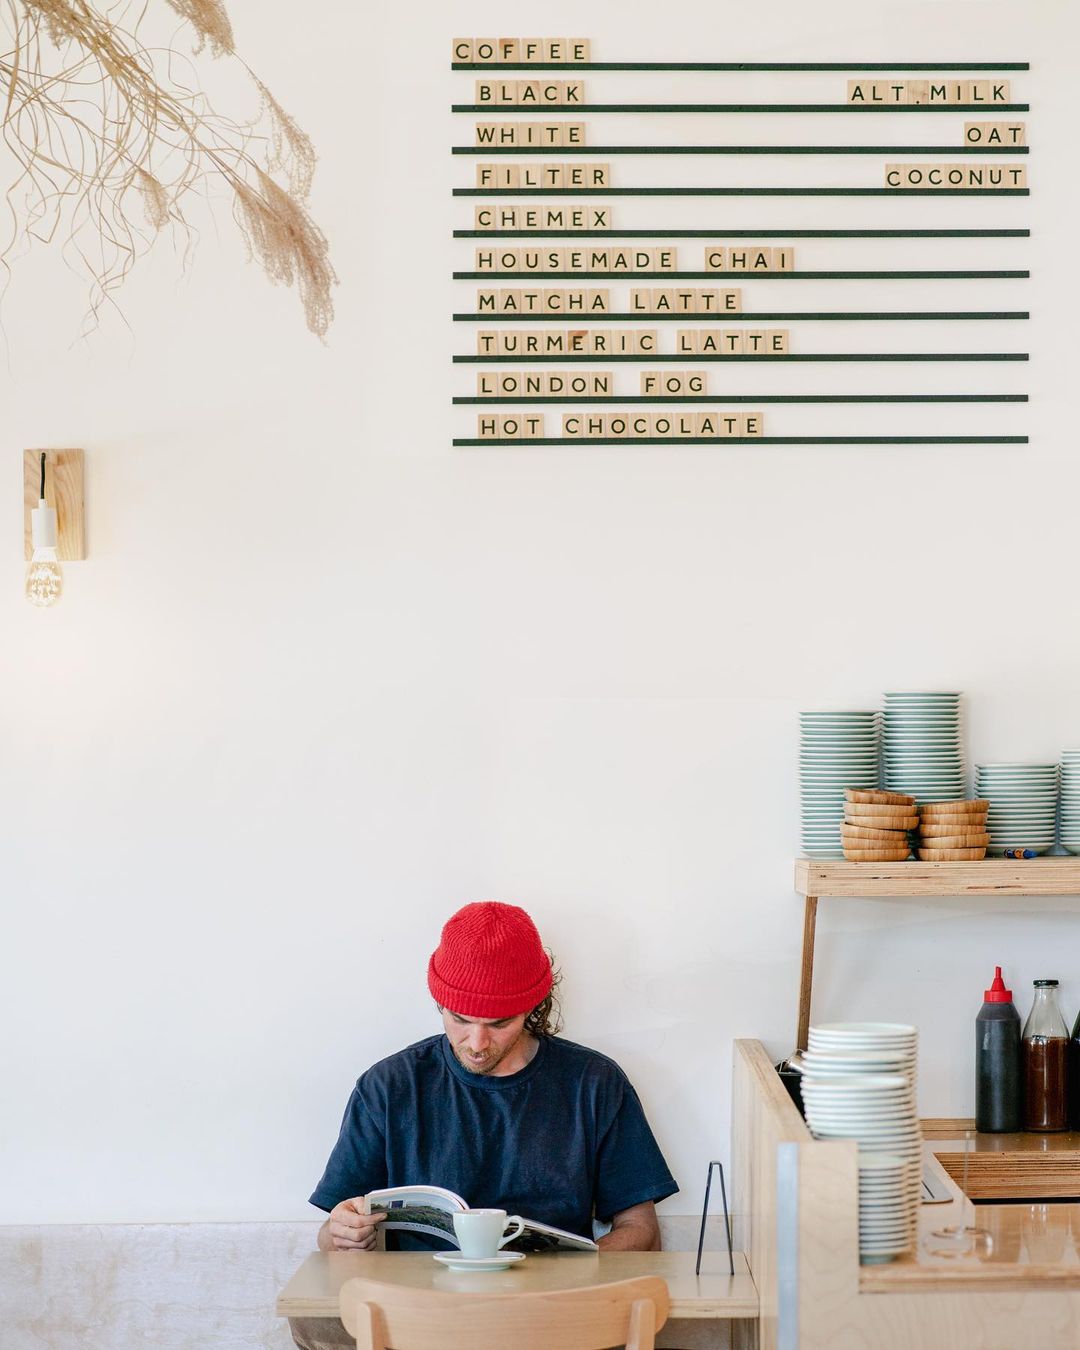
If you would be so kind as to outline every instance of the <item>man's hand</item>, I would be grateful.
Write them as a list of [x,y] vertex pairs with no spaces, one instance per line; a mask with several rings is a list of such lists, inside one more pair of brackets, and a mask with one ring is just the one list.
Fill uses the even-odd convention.
[[364,1197],[355,1197],[341,1202],[334,1207],[318,1234],[318,1248],[323,1251],[344,1250],[373,1250],[377,1239],[376,1226],[387,1217],[385,1212],[364,1214]]

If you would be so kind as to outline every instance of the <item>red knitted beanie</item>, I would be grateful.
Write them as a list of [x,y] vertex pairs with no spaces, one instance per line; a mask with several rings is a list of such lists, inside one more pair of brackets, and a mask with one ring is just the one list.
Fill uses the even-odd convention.
[[517,906],[491,901],[468,904],[453,915],[443,927],[440,945],[432,955],[428,969],[428,986],[437,1003],[460,1016],[487,1019],[500,1019],[528,1012],[544,1000],[553,985],[551,963],[543,948],[538,931],[527,913]]

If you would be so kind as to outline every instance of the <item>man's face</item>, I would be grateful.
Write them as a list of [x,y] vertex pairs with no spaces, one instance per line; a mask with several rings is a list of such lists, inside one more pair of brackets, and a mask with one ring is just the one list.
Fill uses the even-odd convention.
[[526,1013],[511,1018],[491,1020],[463,1017],[443,1007],[442,1016],[445,1031],[457,1059],[468,1071],[479,1074],[491,1074],[510,1057],[510,1064],[515,1061],[514,1050],[522,1048]]

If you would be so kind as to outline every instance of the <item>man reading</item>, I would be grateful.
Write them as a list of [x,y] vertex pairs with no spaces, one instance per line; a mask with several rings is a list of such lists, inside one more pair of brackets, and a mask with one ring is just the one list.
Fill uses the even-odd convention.
[[[428,968],[428,985],[443,1019],[443,1031],[375,1064],[359,1078],[347,1104],[339,1136],[310,1202],[329,1213],[317,1240],[322,1251],[373,1249],[383,1214],[364,1215],[363,1197],[370,1191],[394,1186],[437,1185],[462,1195],[471,1207],[504,1209],[583,1236],[592,1236],[594,1219],[611,1227],[598,1241],[602,1250],[660,1250],[655,1204],[678,1190],[649,1126],[637,1094],[621,1069],[607,1057],[560,1037],[554,992],[558,979],[531,918],[515,905],[485,902],[466,905],[448,920]],[[386,1248],[448,1250],[452,1245],[424,1234],[396,1231],[386,1233]],[[293,1322],[294,1338],[301,1347],[351,1343],[327,1338],[333,1322],[323,1319],[313,1340],[311,1318]]]

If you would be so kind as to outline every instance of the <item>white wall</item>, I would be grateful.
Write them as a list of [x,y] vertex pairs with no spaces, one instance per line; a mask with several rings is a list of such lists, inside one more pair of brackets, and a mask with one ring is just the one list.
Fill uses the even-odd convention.
[[[0,590],[3,891],[2,1221],[10,1224],[302,1219],[353,1079],[369,1062],[437,1028],[423,976],[441,921],[462,902],[494,896],[529,908],[565,970],[567,1033],[620,1059],[638,1086],[683,1190],[666,1208],[686,1214],[699,1204],[707,1158],[726,1155],[731,1038],[759,1035],[778,1056],[792,1047],[802,913],[790,887],[796,832],[795,711],[826,702],[865,707],[887,686],[968,690],[971,758],[1044,758],[1080,741],[1075,587],[1074,150],[1067,111],[1076,24],[1065,3],[773,5],[760,22],[742,5],[581,3],[304,7],[230,0],[240,51],[313,137],[321,156],[313,205],[333,244],[339,314],[325,350],[304,331],[296,300],[247,266],[224,207],[182,281],[167,243],[139,265],[120,299],[134,336],[112,319],[89,344],[71,346],[84,297],[54,250],[20,263],[1,314],[8,341],[0,512],[7,542]],[[591,35],[596,59],[1031,60],[1032,199],[991,203],[693,201],[668,210],[709,223],[907,219],[1032,223],[1030,242],[919,248],[956,266],[978,255],[1033,269],[1031,284],[956,283],[964,304],[1031,308],[1033,323],[881,334],[898,346],[989,342],[1033,353],[1030,368],[889,372],[787,366],[778,378],[744,366],[730,388],[1030,388],[1031,407],[911,412],[911,427],[1031,430],[1030,446],[452,449],[472,417],[449,403],[473,381],[449,356],[469,340],[449,320],[474,288],[449,278],[472,251],[449,234],[473,206],[449,194],[471,171],[448,152],[471,124],[447,111],[471,80],[448,70],[451,36],[501,32]],[[1072,902],[843,902],[822,905],[816,1016],[912,1019],[923,1029],[922,1110],[952,1116],[971,1110],[971,1023],[996,961],[1023,1002],[1032,977],[1059,975],[1070,1014],[1080,999]],[[86,446],[90,560],[69,568],[63,605],[39,614],[21,599],[21,448]],[[767,413],[773,430],[887,430],[895,414],[791,408]],[[858,301],[883,307],[943,297],[866,285]],[[815,326],[804,349],[871,341],[865,332]],[[857,295],[807,283],[798,304]],[[721,162],[709,170],[755,177],[764,166]],[[628,198],[620,220],[661,218]],[[837,182],[867,168],[834,160]]]

